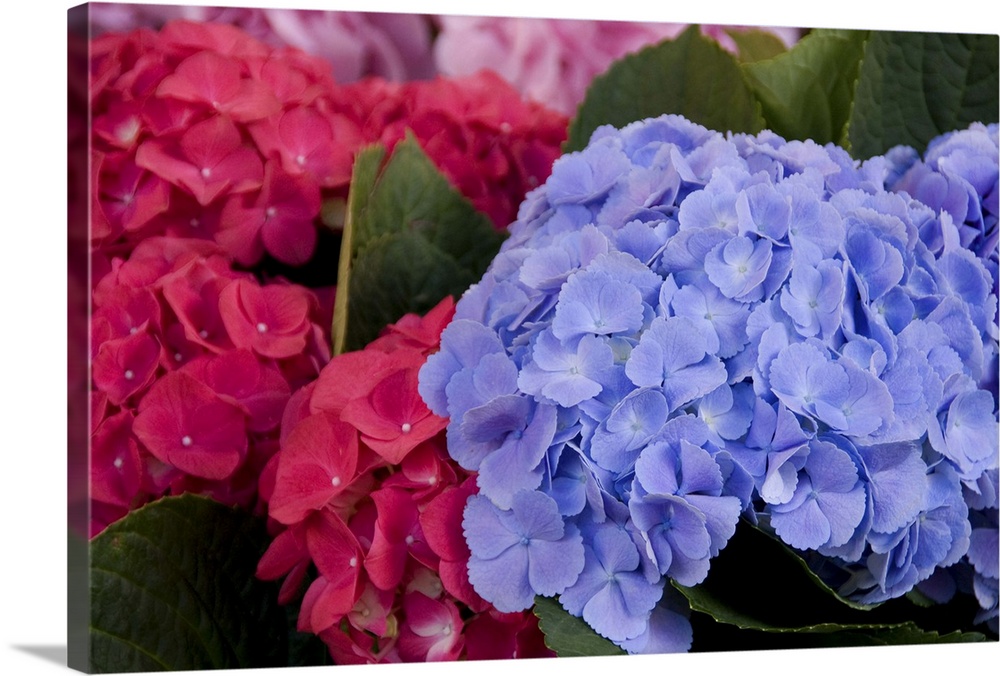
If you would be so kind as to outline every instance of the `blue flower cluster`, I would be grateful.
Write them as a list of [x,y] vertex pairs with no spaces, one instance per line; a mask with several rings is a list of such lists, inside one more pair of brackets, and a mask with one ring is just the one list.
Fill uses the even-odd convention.
[[[981,259],[992,277],[993,295],[998,294],[998,248],[1000,207],[998,203],[1000,186],[998,125],[972,124],[966,129],[944,134],[930,143],[922,160],[912,148],[900,147],[887,154],[890,162],[885,185],[890,191],[908,195],[939,212],[939,218],[925,222],[919,236],[937,258],[945,252],[968,249]],[[997,632],[1000,567],[998,563],[998,536],[997,471],[995,467],[965,490],[972,530],[968,554],[957,565],[945,570],[940,568],[926,581],[920,583],[919,588],[933,599],[944,602],[958,589],[975,595],[982,609],[975,621],[989,623]],[[980,387],[993,393],[995,402],[998,373],[995,357],[985,371]],[[939,448],[943,443],[935,426],[932,442]],[[951,429],[962,426],[961,414],[956,412]],[[977,394],[982,400],[977,404],[985,409],[990,401]],[[991,328],[996,331],[999,321],[994,317]],[[987,313],[998,309],[994,306],[985,308]]]
[[[420,394],[434,413],[449,417],[448,448],[455,461],[476,474],[479,490],[466,507],[463,526],[470,549],[469,576],[476,591],[504,612],[529,608],[535,595],[558,596],[563,607],[630,652],[679,651],[690,647],[691,627],[668,579],[683,587],[701,583],[742,517],[769,529],[790,546],[835,560],[842,567],[841,593],[870,604],[900,595],[961,559],[976,568],[983,606],[998,589],[995,554],[998,450],[996,280],[988,265],[996,240],[996,127],[971,130],[994,140],[991,186],[975,141],[941,140],[921,165],[904,150],[859,164],[838,146],[784,140],[772,133],[725,136],[673,115],[616,128],[600,127],[584,150],[558,159],[547,183],[529,194],[505,244],[482,280],[464,294],[440,344],[420,372]],[[968,201],[960,217],[904,191],[920,166],[962,187]]]

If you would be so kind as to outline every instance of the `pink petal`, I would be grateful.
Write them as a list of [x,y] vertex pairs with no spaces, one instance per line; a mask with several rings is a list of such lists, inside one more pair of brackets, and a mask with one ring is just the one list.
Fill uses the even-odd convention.
[[356,430],[329,414],[319,413],[300,421],[283,442],[277,473],[274,493],[271,497],[270,517],[289,525],[303,519],[312,511],[319,510],[354,480],[357,464],[358,446]]

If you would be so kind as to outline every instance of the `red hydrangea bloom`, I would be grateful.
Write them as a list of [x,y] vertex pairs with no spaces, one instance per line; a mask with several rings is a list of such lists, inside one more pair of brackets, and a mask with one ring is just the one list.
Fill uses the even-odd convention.
[[[105,34],[91,41],[92,136],[95,210],[94,247],[125,253],[145,238],[197,227],[197,235],[216,240],[243,265],[255,265],[266,253],[287,264],[300,265],[313,254],[321,190],[346,192],[353,156],[362,143],[357,119],[344,113],[343,93],[336,87],[328,64],[296,50],[272,48],[232,26],[176,20],[157,32],[141,29],[125,34]],[[240,229],[226,228],[221,215],[223,205],[259,210],[260,216]]]
[[347,86],[351,97],[364,112],[364,132],[369,139],[392,146],[412,131],[424,150],[456,188],[479,210],[487,214],[498,228],[504,228],[513,221],[525,194],[545,181],[566,137],[568,117],[536,103],[525,101],[511,85],[490,70],[483,70],[473,75],[460,78],[438,78],[395,85],[365,81]]
[[[92,508],[91,533],[96,533],[128,511],[162,495],[189,492],[203,493],[226,503],[253,509],[260,507],[257,482],[268,462],[277,452],[281,420],[293,390],[316,378],[329,357],[316,299],[311,291],[279,280],[262,284],[249,273],[236,271],[217,245],[206,241],[156,237],[145,240],[127,255],[111,258],[93,288],[91,399],[93,403],[91,444]],[[294,329],[278,331],[295,349],[257,350],[257,342],[243,348],[239,328],[233,336],[223,318],[224,296],[234,295],[261,299],[269,321],[281,329],[281,307],[292,307]]]
[[[281,448],[262,473],[261,494],[267,501],[274,540],[258,565],[258,577],[270,580],[285,578],[279,595],[282,603],[291,603],[304,582],[309,581],[298,616],[298,630],[315,633],[324,641],[337,664],[551,655],[530,612],[499,614],[471,588],[466,570],[469,554],[460,526],[465,502],[476,490],[475,477],[449,459],[443,421],[417,405],[415,373],[438,347],[440,332],[454,314],[454,303],[449,297],[425,316],[406,315],[363,350],[334,357],[312,383],[291,396],[282,419]],[[499,652],[485,645],[482,627],[503,629]]]
[[145,238],[165,234],[212,239],[243,266],[255,266],[267,255],[292,267],[308,263],[316,248],[322,201],[345,199],[355,154],[367,144],[381,142],[390,148],[410,131],[450,182],[501,229],[512,223],[526,192],[545,181],[566,137],[567,116],[523,99],[508,83],[489,71],[455,80],[442,78],[398,84],[371,77],[345,86],[336,82],[328,62],[297,50],[267,46],[233,26],[177,20],[157,32],[141,29],[125,34],[106,33],[91,41],[93,247],[124,254]]

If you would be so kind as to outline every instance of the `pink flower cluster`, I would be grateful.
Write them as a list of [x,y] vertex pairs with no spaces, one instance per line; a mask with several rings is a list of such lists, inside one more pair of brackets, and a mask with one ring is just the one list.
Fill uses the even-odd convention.
[[141,29],[125,35],[108,34],[92,41],[91,71],[93,131],[93,242],[97,247],[125,253],[134,243],[152,235],[213,238],[241,265],[255,265],[266,252],[283,263],[301,265],[312,255],[317,235],[314,223],[321,209],[321,190],[344,188],[349,182],[354,151],[362,142],[356,122],[344,112],[327,64],[294,49],[272,49],[231,26],[180,21],[168,24],[158,33]]
[[365,138],[382,143],[391,148],[409,132],[413,133],[424,150],[450,182],[499,228],[506,228],[516,217],[518,208],[526,193],[546,180],[566,138],[568,121],[565,116],[537,103],[528,102],[507,82],[490,70],[480,70],[467,76],[401,83],[389,83],[370,79],[345,87],[345,96],[357,102],[364,111],[362,133]]
[[91,71],[93,130],[93,246],[123,256],[140,240],[156,235],[213,239],[241,266],[256,266],[266,254],[292,267],[307,263],[315,252],[322,201],[345,196],[356,151],[370,142],[396,143],[410,129],[431,157],[460,190],[501,229],[513,221],[525,192],[544,181],[565,137],[567,119],[536,104],[525,104],[513,89],[494,75],[482,74],[456,81],[439,80],[398,85],[374,78],[347,87],[336,84],[326,62],[291,48],[272,48],[227,25],[176,21],[155,32],[142,28],[127,34],[106,34],[92,41]]
[[156,28],[176,19],[227,24],[238,27],[251,36],[273,47],[290,46],[329,61],[338,82],[347,83],[369,76],[401,81],[431,77],[434,72],[431,52],[432,22],[426,15],[379,12],[362,12],[170,5],[141,5],[121,3],[90,3],[90,20],[96,34],[111,32],[127,32],[139,27]]
[[548,656],[534,617],[530,612],[503,614],[494,610],[470,587],[466,567],[469,551],[462,536],[462,515],[467,498],[477,491],[475,479],[448,457],[445,435],[447,420],[430,413],[417,391],[417,373],[429,354],[438,349],[440,332],[453,316],[454,304],[449,297],[423,317],[406,315],[363,350],[336,356],[324,367],[317,380],[293,394],[283,414],[280,450],[266,467],[260,483],[276,537],[258,565],[258,577],[270,580],[284,579],[278,600],[290,604],[305,590],[298,617],[298,630],[320,635],[337,664]]
[[[440,32],[433,45],[435,62],[440,73],[449,76],[463,76],[484,68],[492,68],[510,82],[525,97],[568,115],[573,115],[593,79],[604,72],[617,59],[663,40],[677,37],[688,24],[619,21],[501,17],[437,16]],[[701,31],[732,52],[736,45],[721,26],[704,26]],[[792,28],[773,27],[761,29],[773,34],[789,46],[797,40],[800,30]]]
[[113,258],[94,286],[92,327],[91,458],[92,535],[141,504],[168,493],[199,492],[228,504],[256,508],[259,472],[278,449],[278,433],[282,414],[292,392],[315,378],[329,357],[317,295],[307,289],[277,280],[262,285],[249,273],[235,271],[219,246],[205,240],[153,237],[138,244],[127,259]]

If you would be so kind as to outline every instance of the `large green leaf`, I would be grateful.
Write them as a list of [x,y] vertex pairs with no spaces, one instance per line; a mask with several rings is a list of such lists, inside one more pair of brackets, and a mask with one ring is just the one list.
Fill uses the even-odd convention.
[[849,117],[856,79],[868,31],[816,30],[803,38],[790,50],[771,59],[744,64],[743,68],[748,82],[761,106],[767,127],[788,140],[813,140],[821,144],[840,141]]
[[710,129],[725,131],[756,133],[764,127],[757,103],[745,80],[738,62],[716,42],[701,35],[697,27],[691,27],[675,39],[662,42],[615,62],[606,72],[593,81],[570,126],[566,150],[573,151],[585,148],[593,132],[601,125],[609,124],[619,127],[634,121],[669,113],[681,115]]
[[91,565],[90,670],[95,673],[284,666],[288,658],[288,632],[285,611],[277,604],[275,584],[262,582],[254,576],[257,563],[268,542],[263,520],[202,497],[186,495],[161,499],[135,511],[91,540]]
[[545,637],[545,644],[560,657],[600,656],[625,654],[623,650],[610,641],[594,632],[585,621],[570,614],[562,608],[557,599],[540,596],[536,596],[533,612],[539,619],[539,626]]
[[944,617],[941,609],[921,609],[903,599],[877,606],[865,606],[845,600],[813,573],[799,554],[768,534],[746,523],[740,523],[735,535],[712,564],[708,579],[693,588],[674,585],[688,600],[692,610],[711,617],[714,622],[701,622],[694,633],[696,649],[717,650],[723,645],[737,646],[741,649],[755,649],[982,641],[986,637],[969,629],[962,621]]
[[495,230],[487,217],[479,212],[449,184],[411,136],[397,145],[387,162],[384,149],[374,148],[360,154],[355,163],[341,254],[334,324],[334,349],[335,353],[362,348],[384,328],[408,312],[425,313],[448,295],[457,297],[482,276],[504,239],[504,234]]
[[856,158],[865,158],[884,153],[897,144],[909,145],[922,152],[930,140],[945,132],[966,127],[972,122],[996,123],[998,116],[998,35],[891,32],[874,32],[866,46],[845,141]]

